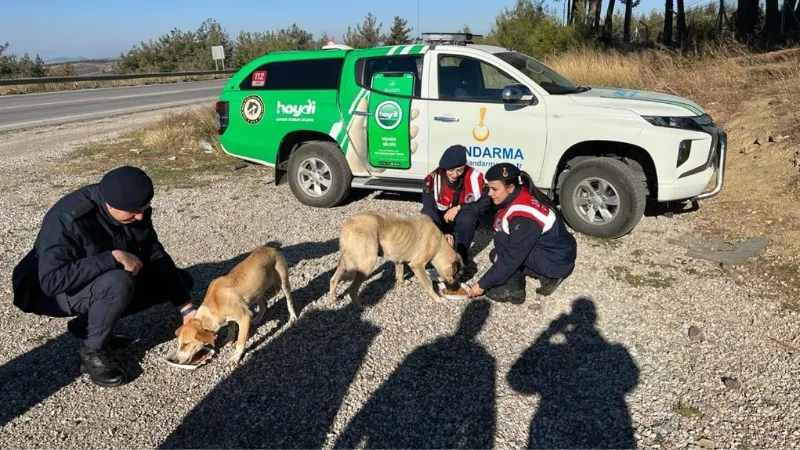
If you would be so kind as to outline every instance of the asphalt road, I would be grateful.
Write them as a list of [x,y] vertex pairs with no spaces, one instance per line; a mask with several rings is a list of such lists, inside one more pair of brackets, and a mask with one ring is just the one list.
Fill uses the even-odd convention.
[[143,111],[186,104],[216,101],[227,79],[155,85],[77,90],[46,93],[0,96],[0,132],[37,126],[68,122]]

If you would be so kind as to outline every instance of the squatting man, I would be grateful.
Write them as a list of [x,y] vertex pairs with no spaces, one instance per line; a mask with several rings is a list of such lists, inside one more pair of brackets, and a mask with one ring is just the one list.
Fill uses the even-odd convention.
[[140,169],[128,165],[107,172],[99,182],[78,189],[61,198],[45,214],[33,247],[14,268],[12,278],[15,305],[25,312],[54,317],[76,317],[67,324],[68,332],[83,341],[79,354],[81,372],[89,374],[92,381],[101,386],[116,387],[127,381],[128,376],[110,357],[109,351],[124,348],[132,342],[130,338],[113,333],[119,319],[169,301],[182,314],[184,324],[196,314],[189,295],[193,282],[188,272],[178,269],[160,242],[151,220],[154,191],[152,180]]

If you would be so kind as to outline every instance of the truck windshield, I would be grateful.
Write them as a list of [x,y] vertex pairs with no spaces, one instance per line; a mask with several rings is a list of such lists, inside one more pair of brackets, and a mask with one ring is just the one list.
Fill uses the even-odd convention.
[[514,51],[495,53],[496,56],[519,70],[544,89],[551,94],[564,94],[582,92],[590,88],[577,86],[569,80],[557,72],[538,61],[522,53]]

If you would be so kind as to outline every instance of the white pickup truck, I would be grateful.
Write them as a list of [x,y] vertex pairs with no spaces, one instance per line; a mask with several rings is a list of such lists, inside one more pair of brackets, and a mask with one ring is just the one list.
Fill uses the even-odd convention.
[[469,163],[483,171],[500,161],[518,164],[527,180],[557,200],[570,226],[581,233],[615,239],[633,230],[642,217],[647,199],[659,202],[707,199],[719,193],[723,186],[727,135],[696,103],[677,96],[635,90],[578,86],[542,63],[522,53],[502,47],[472,44],[469,34],[428,35],[426,41],[412,44],[361,49],[332,44],[315,51],[269,53],[242,67],[223,90],[217,105],[220,142],[230,155],[276,168],[276,185],[288,181],[295,196],[306,205],[328,208],[339,203],[351,188],[421,192],[424,176],[437,167],[442,152],[453,143],[467,146]]

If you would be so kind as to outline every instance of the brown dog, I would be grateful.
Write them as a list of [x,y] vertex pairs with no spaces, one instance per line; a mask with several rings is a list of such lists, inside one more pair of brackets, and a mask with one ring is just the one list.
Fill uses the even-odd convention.
[[[174,358],[177,363],[185,364],[192,360],[193,356],[206,345],[213,346],[216,333],[224,325],[228,324],[228,339],[233,336],[234,325],[239,325],[235,351],[229,362],[233,365],[237,364],[242,357],[250,329],[251,321],[255,326],[261,321],[266,310],[267,293],[278,283],[286,299],[291,322],[296,321],[296,316],[292,302],[287,263],[279,251],[273,248],[262,246],[256,249],[226,275],[216,278],[209,284],[204,300],[191,320],[177,329],[175,333],[178,338],[178,349]],[[256,303],[259,307],[258,313],[254,319],[250,307]]]
[[395,263],[397,281],[402,283],[404,270],[403,263],[407,263],[429,296],[436,301],[441,300],[432,287],[432,283],[425,271],[426,264],[431,263],[449,287],[454,286],[463,268],[463,263],[460,256],[447,242],[442,233],[432,220],[423,214],[408,218],[400,218],[377,212],[361,212],[350,218],[344,225],[339,240],[340,249],[339,266],[330,281],[329,301],[334,303],[336,296],[336,288],[340,280],[347,278],[354,279],[348,290],[351,301],[357,307],[361,307],[358,296],[359,287],[367,278],[376,262],[381,249],[385,259]]

